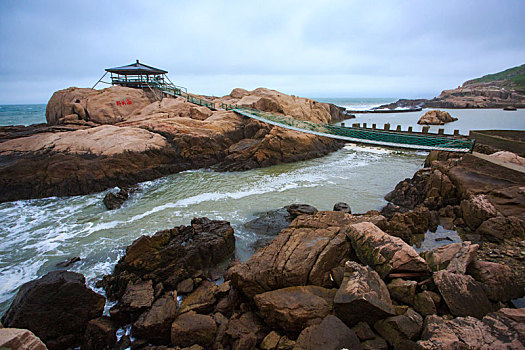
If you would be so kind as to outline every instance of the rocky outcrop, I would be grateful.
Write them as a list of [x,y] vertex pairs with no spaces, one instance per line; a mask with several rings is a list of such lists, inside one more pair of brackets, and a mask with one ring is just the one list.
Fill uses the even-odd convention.
[[[506,309],[502,309],[497,312],[489,314],[481,320],[471,317],[459,317],[452,320],[446,320],[438,316],[430,316],[425,319],[425,324],[421,339],[417,344],[423,349],[520,349],[525,347],[525,323],[521,320],[517,320],[508,314]],[[518,313],[525,314],[525,309],[520,309]],[[512,313],[515,314],[514,309]]]
[[176,346],[187,347],[197,344],[202,346],[208,348],[213,344],[217,330],[217,326],[213,318],[207,315],[198,314],[194,312],[189,312],[181,315],[174,321],[171,327],[171,343]]
[[36,350],[47,350],[47,348],[43,342],[30,331],[25,329],[11,328],[2,328],[0,331],[0,349],[13,349]]
[[479,260],[474,260],[468,267],[468,271],[469,275],[473,276],[475,280],[482,283],[482,286],[490,300],[505,302],[525,296],[525,287],[516,280],[511,268],[503,264],[483,261]]
[[45,343],[49,349],[61,349],[79,346],[89,321],[102,315],[105,302],[105,298],[86,287],[84,276],[77,273],[66,271],[53,271],[39,279],[27,283],[22,286],[10,307],[2,319],[2,323],[5,327],[16,328],[24,328],[31,331]]
[[130,285],[149,281],[156,285],[161,282],[164,287],[175,289],[178,283],[193,275],[198,270],[217,265],[232,256],[235,246],[235,240],[232,229],[228,222],[211,220],[204,218],[194,218],[189,226],[181,226],[168,230],[160,231],[152,236],[142,236],[127,248],[125,255],[116,266],[113,274],[105,277],[103,284],[109,298],[113,299],[120,298]]
[[380,220],[379,215],[365,216],[355,216],[342,212],[319,212],[313,215],[302,215],[296,218],[287,229],[282,230],[275,238],[270,245],[259,250],[245,263],[234,266],[231,270],[231,277],[233,285],[249,297],[269,291],[292,286],[309,285],[314,285],[331,288],[333,282],[330,277],[332,269],[342,265],[347,258],[352,255],[352,248],[343,231],[344,227],[350,223],[374,220]]
[[447,112],[439,110],[432,110],[427,112],[419,119],[417,123],[421,125],[421,124],[430,125],[443,125],[457,120],[459,119],[453,117]]
[[[102,90],[69,88],[55,93],[48,104],[46,115],[49,126],[29,128],[3,128],[0,132],[0,202],[21,199],[86,194],[117,186],[124,187],[185,170],[212,166],[218,170],[243,170],[318,157],[341,148],[343,142],[275,127],[222,110],[216,111],[190,103],[181,98],[167,98],[154,102],[149,94],[139,89],[112,87]],[[215,99],[216,103],[229,103],[253,106],[257,108],[291,116],[297,119],[324,123],[340,120],[344,117],[340,110],[330,105],[265,89],[257,89],[240,98],[238,94]]]

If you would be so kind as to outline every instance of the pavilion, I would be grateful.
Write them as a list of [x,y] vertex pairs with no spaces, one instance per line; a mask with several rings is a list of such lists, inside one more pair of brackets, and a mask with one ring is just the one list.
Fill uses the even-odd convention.
[[[93,87],[94,88],[98,83],[102,82],[107,84],[116,85],[134,88],[151,88],[152,86],[156,87],[159,85],[164,85],[168,82],[172,83],[166,75],[168,72],[164,70],[140,63],[138,58],[135,63],[119,67],[109,68],[105,69],[106,72]],[[111,83],[101,81],[109,72],[111,75]]]

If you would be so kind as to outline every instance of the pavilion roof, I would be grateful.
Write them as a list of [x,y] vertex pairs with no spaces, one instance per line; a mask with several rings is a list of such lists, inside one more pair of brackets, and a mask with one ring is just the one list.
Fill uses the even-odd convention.
[[112,68],[104,69],[108,72],[120,74],[125,75],[150,75],[165,74],[169,72],[157,68],[149,66],[139,62],[139,59],[135,63],[124,66]]

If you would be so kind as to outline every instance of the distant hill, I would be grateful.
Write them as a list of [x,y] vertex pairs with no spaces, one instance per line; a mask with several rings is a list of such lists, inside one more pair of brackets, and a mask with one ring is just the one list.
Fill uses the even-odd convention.
[[514,90],[525,94],[525,63],[523,65],[508,69],[497,73],[491,74],[486,75],[480,78],[474,79],[467,81],[462,85],[465,87],[471,85],[483,83],[490,83],[495,82],[499,86],[504,87],[510,90]]

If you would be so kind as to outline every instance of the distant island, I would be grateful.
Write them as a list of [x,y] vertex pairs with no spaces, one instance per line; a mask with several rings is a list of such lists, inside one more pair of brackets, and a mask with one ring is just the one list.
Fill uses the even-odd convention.
[[525,63],[523,65],[508,69],[501,72],[486,75],[482,77],[466,81],[455,89],[445,90],[437,97],[430,99],[401,99],[393,103],[380,106],[377,110],[394,109],[426,108],[525,108]]

